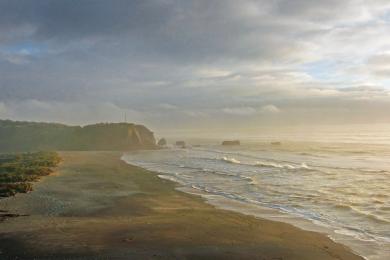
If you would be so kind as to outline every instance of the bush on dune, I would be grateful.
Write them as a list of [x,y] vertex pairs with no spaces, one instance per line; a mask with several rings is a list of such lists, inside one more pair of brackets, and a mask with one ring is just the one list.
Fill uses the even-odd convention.
[[37,181],[40,177],[49,175],[53,170],[52,168],[57,166],[61,159],[56,152],[35,152],[33,153],[11,154],[0,154],[0,197],[6,197],[15,195],[17,193],[25,193],[32,190],[32,186],[31,182]]

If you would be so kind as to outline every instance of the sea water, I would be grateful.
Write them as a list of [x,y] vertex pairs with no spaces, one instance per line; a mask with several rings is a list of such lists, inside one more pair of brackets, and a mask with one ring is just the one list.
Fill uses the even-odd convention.
[[[227,205],[226,201],[231,201],[229,209],[242,212],[244,207],[235,205],[245,205],[272,209],[292,216],[296,219],[305,219],[316,225],[325,227],[332,238],[349,246],[355,251],[369,259],[390,259],[390,132],[382,131],[371,133],[362,131],[354,132],[330,132],[305,135],[281,134],[277,135],[265,134],[241,139],[242,146],[222,146],[215,140],[209,139],[199,146],[181,149],[173,147],[155,151],[142,151],[126,153],[123,158],[126,162],[159,172],[160,176],[177,182],[187,191],[194,190],[213,197],[213,204],[221,203]],[[270,144],[277,139],[281,144]],[[263,217],[260,210],[257,215]]]

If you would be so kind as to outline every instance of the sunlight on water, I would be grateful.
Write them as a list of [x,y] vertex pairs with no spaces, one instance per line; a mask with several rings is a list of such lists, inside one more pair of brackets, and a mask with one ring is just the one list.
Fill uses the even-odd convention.
[[[262,141],[264,137],[247,141],[242,141],[243,145],[231,147],[209,144],[187,149],[178,149],[174,148],[157,151],[134,152],[125,156],[125,160],[146,168],[164,173],[165,176],[186,186],[230,199],[275,209],[307,219],[324,226],[330,227],[338,233],[349,236],[360,241],[367,241],[376,245],[377,254],[382,256],[389,253],[390,243],[390,147],[387,143],[390,139],[390,131],[386,134],[361,135],[350,136],[347,141],[344,137],[347,133],[334,134],[325,142],[299,141],[296,135],[285,135],[280,145],[275,145]],[[315,136],[305,138],[309,140],[319,138]],[[276,138],[266,137],[272,141]]]

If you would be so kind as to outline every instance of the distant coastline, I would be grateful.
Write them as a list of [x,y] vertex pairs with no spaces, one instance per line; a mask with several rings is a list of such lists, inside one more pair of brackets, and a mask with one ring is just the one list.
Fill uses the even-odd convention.
[[85,151],[92,150],[122,150],[145,149],[156,149],[156,142],[153,132],[144,126],[130,123],[102,123],[83,126],[71,126],[55,123],[31,122],[26,122],[6,120],[0,120],[0,152],[53,151],[74,151],[81,150]]

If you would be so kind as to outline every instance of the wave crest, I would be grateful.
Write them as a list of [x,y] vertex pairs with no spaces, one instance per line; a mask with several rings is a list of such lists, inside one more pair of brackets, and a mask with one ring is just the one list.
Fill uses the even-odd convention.
[[232,157],[233,158],[223,157],[222,160],[229,163],[240,164],[242,163],[238,160]]
[[264,167],[268,167],[284,169],[288,169],[292,170],[297,169],[310,169],[306,163],[301,163],[301,165],[282,164],[281,164],[269,162],[258,162],[260,161],[256,162],[255,166]]

